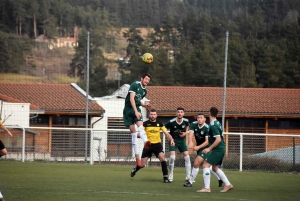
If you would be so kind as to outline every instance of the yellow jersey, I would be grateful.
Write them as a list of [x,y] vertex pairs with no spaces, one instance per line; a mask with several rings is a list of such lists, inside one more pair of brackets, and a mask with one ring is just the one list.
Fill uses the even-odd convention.
[[161,142],[160,131],[166,132],[167,130],[163,123],[155,121],[156,122],[153,122],[149,120],[148,120],[144,122],[143,125],[148,139],[152,144],[159,143]]

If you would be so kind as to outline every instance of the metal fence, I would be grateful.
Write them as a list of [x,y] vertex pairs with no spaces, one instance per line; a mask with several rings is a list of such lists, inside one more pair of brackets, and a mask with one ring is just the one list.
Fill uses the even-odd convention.
[[[134,165],[135,160],[131,144],[131,137],[129,132],[124,129],[100,129],[68,128],[46,127],[34,127],[24,128],[8,126],[14,134],[13,139],[1,132],[0,136],[8,151],[7,155],[2,157],[0,160],[19,160],[24,162],[29,161],[66,162],[76,162],[94,164],[111,164]],[[240,170],[258,170],[267,171],[290,172],[295,171],[300,172],[300,135],[276,134],[242,133],[232,133],[224,133],[224,137],[227,145],[226,152],[223,162],[223,169]],[[176,155],[175,167],[184,167],[184,158],[178,151]],[[168,143],[162,134],[163,145],[166,155],[167,161],[169,156]],[[154,156],[148,161],[148,165],[160,165],[159,161]],[[190,150],[191,162],[196,157],[196,153]],[[143,142],[139,138],[139,146],[140,152],[142,152]]]

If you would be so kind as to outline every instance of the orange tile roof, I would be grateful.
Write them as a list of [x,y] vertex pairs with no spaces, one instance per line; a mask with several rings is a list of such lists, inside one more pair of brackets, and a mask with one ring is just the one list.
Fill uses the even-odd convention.
[[[300,89],[262,88],[227,88],[226,93],[226,107],[225,105],[226,114],[283,114],[300,115]],[[221,87],[192,87],[170,86],[147,86],[148,91],[147,98],[151,100],[151,105],[159,111],[164,112],[172,112],[176,111],[176,108],[180,106],[184,107],[186,112],[207,112],[211,106],[216,106],[220,111],[222,110],[223,88]]]
[[[36,106],[40,109],[44,109],[46,111],[70,111],[79,112],[85,111],[86,105],[86,98],[79,92],[70,84],[6,84],[0,83],[0,98],[7,101],[12,102],[21,102],[30,103]],[[103,108],[96,103],[89,102],[89,111],[94,112],[100,112],[104,110]]]
[[[24,101],[19,100],[6,95],[4,95],[0,93],[0,100],[3,100],[8,102],[17,103],[24,103]],[[38,110],[39,108],[39,107],[33,104],[30,104],[30,109],[34,110]]]

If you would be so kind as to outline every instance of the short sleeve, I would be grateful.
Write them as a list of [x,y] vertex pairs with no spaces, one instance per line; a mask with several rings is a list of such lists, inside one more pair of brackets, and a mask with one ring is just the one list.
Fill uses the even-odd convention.
[[217,126],[211,126],[210,128],[211,132],[213,135],[214,136],[220,136],[221,134]]
[[129,89],[129,93],[132,92],[137,93],[137,86],[136,82],[135,82],[131,84]]
[[164,132],[168,132],[167,131],[166,127],[162,124],[161,130]]
[[190,124],[190,126],[189,130],[195,131],[194,130],[194,124]]

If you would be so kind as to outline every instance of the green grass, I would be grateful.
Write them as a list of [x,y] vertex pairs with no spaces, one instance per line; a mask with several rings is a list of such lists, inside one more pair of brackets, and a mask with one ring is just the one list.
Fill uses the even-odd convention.
[[23,163],[19,162],[0,160],[0,188],[7,201],[75,201],[105,200],[115,201],[120,200],[124,201],[129,200],[157,201],[161,200],[165,201],[202,200],[208,200],[229,201],[234,200],[255,201],[298,200],[300,196],[299,185],[300,187],[300,174],[277,173],[263,172],[251,172],[225,171],[229,179],[234,186],[233,190],[227,193],[220,193],[221,188],[218,188],[216,179],[212,176],[211,181],[211,188],[212,192],[209,194],[201,194],[194,192],[203,186],[202,171],[200,170],[196,182],[191,188],[185,188],[182,186],[184,182],[185,173],[185,168],[175,168],[174,177],[174,182],[170,184],[166,184],[162,183],[162,175],[160,167],[147,167],[139,171],[134,178],[129,177],[132,166],[106,165],[71,164],[59,163],[27,162]]
[[66,75],[61,75],[57,74],[53,76],[53,81],[51,82],[56,84],[67,83],[76,83],[80,80],[79,79],[78,77],[70,77]]
[[75,78],[67,76],[67,75],[54,74],[50,76],[50,80],[48,77],[42,77],[27,75],[18,74],[8,73],[0,73],[0,83],[14,83],[12,84],[21,83],[47,83],[60,84],[76,83],[79,81],[79,78],[75,77]]
[[42,82],[44,78],[38,77],[33,76],[29,75],[16,74],[10,73],[0,73],[0,82],[3,83],[33,83]]

